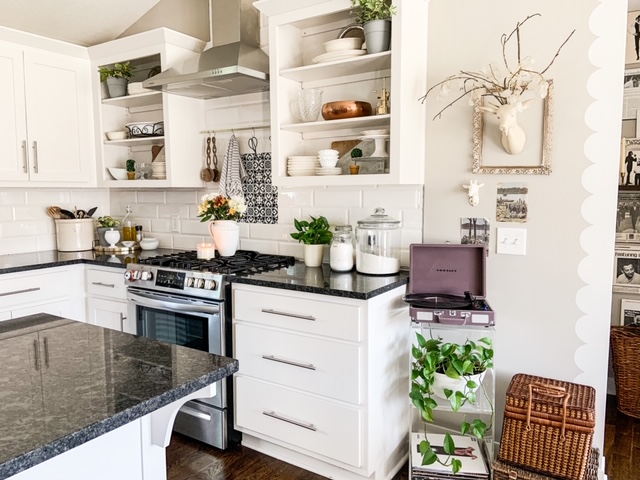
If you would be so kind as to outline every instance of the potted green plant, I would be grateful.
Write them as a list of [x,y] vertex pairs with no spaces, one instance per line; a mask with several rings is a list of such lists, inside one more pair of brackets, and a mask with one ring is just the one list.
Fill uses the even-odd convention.
[[119,227],[120,221],[110,216],[102,216],[96,219],[96,228],[98,235],[99,244],[102,246],[108,247],[109,245],[104,236],[106,231]]
[[130,180],[134,180],[135,178],[136,163],[134,159],[127,159],[126,162],[125,166],[126,164],[127,178]]
[[323,216],[316,217],[310,216],[311,221],[293,219],[297,232],[290,234],[292,238],[304,244],[304,262],[307,267],[317,267],[321,266],[324,252],[324,245],[330,244],[333,236],[328,220]]
[[357,159],[361,158],[363,155],[363,153],[361,149],[356,147],[351,150],[350,155],[351,159],[353,160],[354,164],[349,166],[351,175],[352,174],[358,174],[359,172],[359,166],[357,163]]
[[368,53],[377,53],[389,50],[391,35],[391,17],[396,13],[396,9],[391,0],[351,0],[352,8],[352,13],[356,15],[356,23],[362,25],[364,30],[366,46]]
[[[427,339],[416,331],[417,344],[412,345],[411,384],[410,397],[414,406],[418,409],[424,422],[434,423],[436,408],[446,402],[453,412],[458,412],[467,403],[476,405],[477,401],[476,391],[481,387],[483,378],[487,370],[493,368],[493,342],[487,336],[474,341],[468,339],[462,344],[444,342],[441,338]],[[437,462],[452,469],[454,474],[458,472],[462,466],[461,460],[453,457],[456,447],[451,435],[446,432],[443,447],[447,456],[446,460],[441,460],[426,438],[419,445],[423,465],[429,465]],[[484,394],[490,406],[490,416],[489,425],[478,417],[468,422],[465,413],[460,424],[460,435],[472,435],[482,440],[493,423],[494,408],[489,395]]]
[[111,98],[125,96],[127,93],[127,87],[129,79],[133,76],[133,71],[135,67],[131,66],[130,62],[124,62],[122,63],[116,63],[111,67],[104,66],[99,68],[100,78],[101,82],[106,81],[108,91]]

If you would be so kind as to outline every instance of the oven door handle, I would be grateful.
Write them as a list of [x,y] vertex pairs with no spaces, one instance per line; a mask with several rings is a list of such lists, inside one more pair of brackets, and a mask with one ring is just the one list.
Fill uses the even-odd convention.
[[220,312],[220,309],[218,305],[200,305],[187,301],[181,301],[180,299],[172,298],[171,301],[165,300],[158,300],[152,296],[137,292],[134,293],[128,292],[128,300],[136,303],[142,306],[155,307],[167,309],[170,309],[181,312],[188,312],[212,314],[216,314]]

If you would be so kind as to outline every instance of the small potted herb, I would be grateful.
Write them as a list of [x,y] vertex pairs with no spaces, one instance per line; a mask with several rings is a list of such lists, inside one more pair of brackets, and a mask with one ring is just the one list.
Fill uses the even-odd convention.
[[324,245],[330,244],[333,237],[328,220],[323,216],[316,217],[310,216],[311,221],[293,219],[297,232],[290,234],[292,238],[304,244],[304,262],[307,267],[317,267],[321,266],[324,252]]
[[356,147],[351,150],[350,155],[352,159],[354,162],[354,164],[349,166],[351,175],[360,173],[359,172],[359,165],[357,165],[357,159],[362,157],[363,153],[361,149]]
[[106,240],[104,235],[106,231],[110,230],[115,229],[120,226],[120,221],[110,216],[102,216],[96,219],[96,229],[98,234],[99,244],[108,248],[109,244]]
[[389,50],[391,34],[391,16],[396,13],[396,9],[391,0],[351,0],[352,8],[351,13],[356,15],[356,23],[363,26],[365,36],[365,40],[368,53],[377,53]]
[[130,180],[134,180],[135,178],[136,163],[134,159],[128,159],[127,161],[126,159],[126,164],[127,178]]
[[111,67],[104,66],[99,68],[100,78],[101,82],[106,81],[108,91],[111,98],[125,96],[127,93],[127,87],[129,79],[133,76],[134,67],[132,67],[130,62],[125,62],[121,63],[116,63]]

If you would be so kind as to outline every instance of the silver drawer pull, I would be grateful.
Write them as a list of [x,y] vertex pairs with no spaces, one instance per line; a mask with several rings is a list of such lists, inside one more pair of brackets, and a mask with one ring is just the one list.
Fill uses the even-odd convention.
[[92,282],[92,285],[107,287],[111,288],[115,288],[115,284],[109,284],[101,282]]
[[317,427],[312,424],[306,424],[290,419],[278,415],[273,411],[263,411],[263,415],[269,416],[276,419],[290,423],[300,427],[314,431],[317,431]]
[[291,317],[298,318],[306,320],[315,321],[316,319],[315,317],[296,314],[278,311],[276,311],[272,309],[262,309],[261,311],[264,313]]
[[41,290],[40,289],[40,287],[33,287],[35,288],[31,288],[13,291],[12,292],[8,292],[0,293],[0,296],[7,296],[19,294],[32,292]]
[[286,364],[312,370],[316,370],[316,367],[312,364],[305,364],[296,362],[275,357],[276,356],[270,355],[262,355],[262,358],[268,360]]
[[188,406],[184,406],[179,409],[181,413],[205,420],[205,421],[210,422],[212,419],[211,415],[200,411],[196,409],[192,408]]

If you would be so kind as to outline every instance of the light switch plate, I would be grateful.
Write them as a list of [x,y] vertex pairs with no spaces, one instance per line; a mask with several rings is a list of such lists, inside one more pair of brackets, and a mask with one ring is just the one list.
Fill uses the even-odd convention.
[[520,228],[497,228],[496,253],[498,254],[521,255],[526,255],[526,229]]

